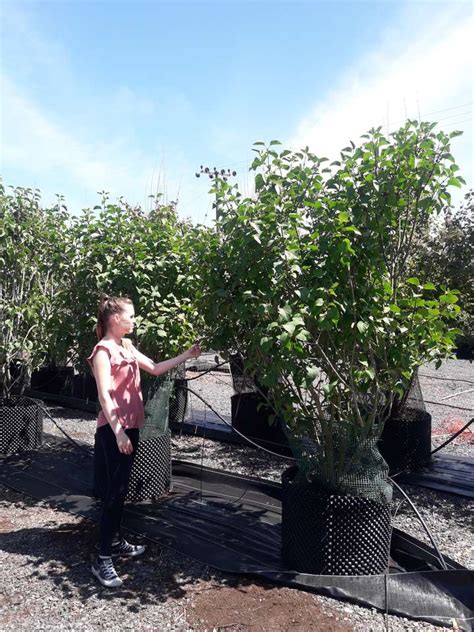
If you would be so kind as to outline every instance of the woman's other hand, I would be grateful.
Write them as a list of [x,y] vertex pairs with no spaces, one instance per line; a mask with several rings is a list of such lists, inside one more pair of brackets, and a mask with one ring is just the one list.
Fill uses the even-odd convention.
[[123,454],[128,455],[132,454],[133,450],[132,444],[129,438],[122,427],[116,436],[116,440],[119,451]]
[[187,354],[189,358],[196,358],[200,356],[202,352],[199,343],[196,343],[186,351]]

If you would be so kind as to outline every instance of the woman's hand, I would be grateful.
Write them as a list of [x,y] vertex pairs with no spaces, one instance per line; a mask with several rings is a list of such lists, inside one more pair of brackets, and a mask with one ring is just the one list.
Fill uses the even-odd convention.
[[124,428],[120,428],[120,429],[116,436],[116,440],[119,451],[123,454],[128,455],[132,454],[133,450],[132,444],[129,438],[123,429]]
[[199,343],[196,343],[186,351],[188,358],[196,358],[200,356],[202,352]]

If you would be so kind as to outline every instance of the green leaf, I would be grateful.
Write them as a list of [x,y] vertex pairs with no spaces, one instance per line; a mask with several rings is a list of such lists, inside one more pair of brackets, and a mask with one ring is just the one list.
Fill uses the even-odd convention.
[[285,329],[291,336],[294,332],[296,327],[293,321],[291,322],[289,322],[283,325],[283,329]]
[[357,328],[359,332],[363,334],[364,333],[368,330],[369,327],[368,324],[362,321],[358,321],[357,324]]
[[296,339],[302,341],[306,341],[310,338],[310,334],[307,330],[303,329],[301,330],[300,330],[296,336]]
[[286,343],[290,338],[288,333],[286,332],[284,332],[278,336],[278,338],[282,343]]
[[407,283],[411,285],[413,285],[420,286],[420,282],[418,278],[416,277],[411,277],[407,279]]
[[278,310],[279,315],[281,320],[285,322],[285,321],[289,321],[291,317],[291,308],[288,304],[283,307],[279,307]]
[[444,303],[450,304],[454,304],[458,302],[458,298],[455,294],[449,293],[439,296],[439,300]]

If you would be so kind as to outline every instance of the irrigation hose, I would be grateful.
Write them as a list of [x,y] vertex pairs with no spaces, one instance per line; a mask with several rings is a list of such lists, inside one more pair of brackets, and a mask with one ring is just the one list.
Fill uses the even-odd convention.
[[404,498],[410,505],[421,523],[433,546],[435,550],[443,570],[448,570],[448,568],[434,538],[425,522],[414,504],[406,493],[393,479],[394,478],[389,477],[389,479],[392,483],[404,497]]
[[463,432],[474,422],[474,418],[473,418],[468,422],[458,431],[452,435],[452,436],[439,446],[436,449],[432,450],[430,454],[431,456],[443,448],[450,443],[458,436]]
[[64,429],[59,426],[59,425],[46,408],[43,403],[40,403],[36,400],[30,397],[24,396],[24,398],[36,404],[40,408],[59,430],[63,433],[65,437],[81,450],[85,452],[89,455],[91,454],[91,450],[86,448],[73,439]]
[[223,362],[215,364],[215,365],[208,369],[207,369],[195,376],[190,378],[186,378],[185,377],[186,381],[191,381],[199,378],[208,373],[212,371],[214,371],[219,367],[229,363],[227,362],[229,361],[223,361]]
[[263,447],[256,443],[239,431],[237,430],[216,411],[212,407],[209,403],[204,400],[200,395],[193,390],[188,387],[182,387],[200,399],[224,424],[232,428],[233,432],[234,432],[241,437],[247,442],[251,444],[258,449],[266,452],[281,459],[296,461],[293,457],[287,457],[280,454],[274,452]]

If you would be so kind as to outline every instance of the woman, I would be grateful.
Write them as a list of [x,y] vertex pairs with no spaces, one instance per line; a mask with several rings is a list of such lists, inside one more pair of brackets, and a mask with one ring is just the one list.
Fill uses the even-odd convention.
[[140,381],[140,368],[155,376],[166,373],[188,359],[198,357],[201,352],[197,344],[175,358],[156,363],[138,351],[125,336],[133,331],[135,320],[134,306],[129,298],[102,296],[99,305],[96,332],[99,341],[93,350],[88,360],[96,380],[101,410],[97,419],[96,449],[102,450],[107,470],[107,485],[100,522],[99,554],[92,566],[92,574],[106,587],[118,587],[123,583],[115,571],[112,556],[134,557],[143,553],[146,547],[129,544],[120,534],[122,514],[131,470],[139,436],[139,429],[144,424],[144,412]]

